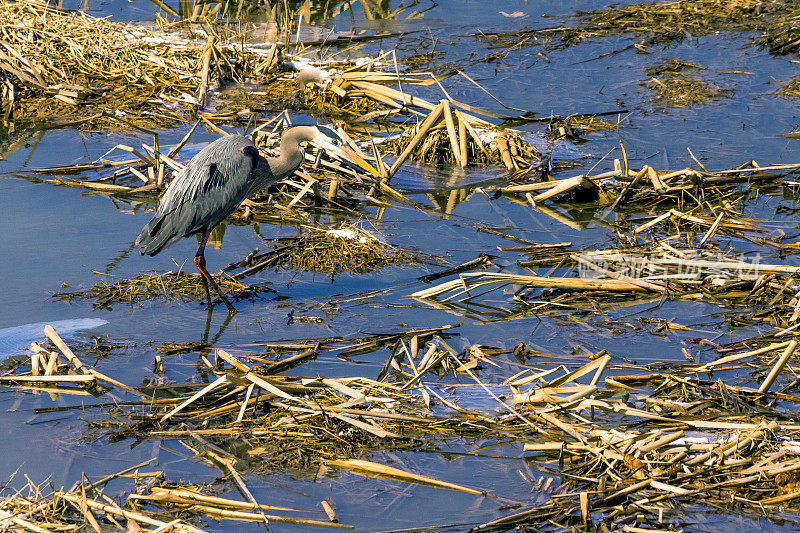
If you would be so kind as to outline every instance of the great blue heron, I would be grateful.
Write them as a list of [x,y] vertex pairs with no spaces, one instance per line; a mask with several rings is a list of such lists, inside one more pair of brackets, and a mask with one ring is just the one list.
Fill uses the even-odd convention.
[[363,167],[366,163],[355,152],[338,147],[315,126],[295,126],[284,131],[280,140],[280,156],[264,158],[250,139],[240,135],[228,135],[214,141],[204,148],[176,175],[163,197],[153,218],[143,229],[135,241],[142,254],[153,256],[183,238],[201,233],[200,245],[194,259],[195,264],[202,275],[205,294],[209,311],[212,307],[209,289],[209,282],[232,314],[236,311],[205,268],[204,250],[212,229],[234,212],[245,198],[292,174],[303,163],[305,154],[301,143],[308,142],[335,155],[346,158]]

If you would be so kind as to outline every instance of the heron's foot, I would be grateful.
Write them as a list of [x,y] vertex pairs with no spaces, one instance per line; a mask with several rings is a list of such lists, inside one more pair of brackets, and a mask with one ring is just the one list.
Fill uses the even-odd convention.
[[[229,301],[225,296],[220,295],[222,301],[226,306],[229,316],[235,315],[238,311]],[[213,311],[214,305],[209,298],[207,301],[207,305],[206,309],[209,313]]]
[[226,306],[228,310],[228,315],[231,316],[235,315],[238,312],[230,302],[225,297],[221,297]]
[[217,293],[228,309],[229,316],[234,315],[237,311],[222,292],[218,285],[205,267],[206,262],[203,253],[199,253],[194,257],[194,262],[201,274],[204,286],[204,291],[208,305],[207,310],[211,311],[213,307],[210,296],[209,285]]

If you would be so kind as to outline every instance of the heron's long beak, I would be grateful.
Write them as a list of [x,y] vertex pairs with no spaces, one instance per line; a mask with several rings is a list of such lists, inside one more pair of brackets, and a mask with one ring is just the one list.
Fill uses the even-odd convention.
[[325,143],[319,147],[323,149],[328,153],[342,159],[346,159],[372,175],[379,177],[380,173],[368,162],[362,157],[349,147],[341,147],[334,145],[331,143]]

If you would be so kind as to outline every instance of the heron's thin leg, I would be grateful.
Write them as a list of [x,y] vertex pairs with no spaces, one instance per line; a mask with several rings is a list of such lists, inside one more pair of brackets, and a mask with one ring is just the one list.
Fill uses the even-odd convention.
[[205,264],[204,249],[210,235],[210,230],[203,232],[200,245],[196,255],[194,261],[203,278],[205,294],[209,309],[212,308],[209,289],[209,283],[225,304],[230,314],[231,313],[236,313],[236,310],[222,292],[212,277],[205,268]]
[[212,308],[208,283],[206,276],[204,265],[204,257],[200,256],[195,256],[194,262],[201,274],[205,295],[207,302],[209,312]]

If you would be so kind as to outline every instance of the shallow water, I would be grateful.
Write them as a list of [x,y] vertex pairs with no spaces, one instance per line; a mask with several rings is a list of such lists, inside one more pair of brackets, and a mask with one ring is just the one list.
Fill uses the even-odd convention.
[[[111,338],[120,346],[98,364],[98,370],[134,385],[151,378],[155,346],[167,341],[212,341],[222,347],[246,347],[272,341],[390,331],[458,323],[451,345],[457,350],[475,343],[510,348],[522,341],[529,348],[558,355],[606,349],[620,359],[639,362],[683,361],[680,340],[733,334],[712,322],[715,306],[687,302],[667,303],[654,311],[652,302],[611,312],[624,325],[613,330],[603,325],[533,317],[495,322],[475,308],[466,313],[438,310],[416,304],[406,296],[424,286],[416,278],[440,266],[391,267],[372,275],[340,274],[332,282],[327,276],[266,271],[249,281],[269,281],[284,301],[268,299],[237,303],[238,315],[226,326],[224,311],[214,312],[206,334],[206,312],[201,305],[158,300],[136,309],[122,305],[96,312],[89,301],[58,302],[50,296],[68,286],[73,289],[89,287],[101,280],[93,271],[126,278],[148,270],[190,269],[197,242],[188,238],[154,258],[141,257],[131,244],[151,213],[118,208],[105,196],[30,182],[16,176],[29,169],[91,161],[118,143],[135,145],[149,138],[114,134],[90,135],[68,130],[50,131],[0,162],[0,289],[0,330],[46,321],[90,319],[108,321],[90,333]],[[561,115],[627,109],[619,131],[594,135],[586,145],[556,147],[563,158],[585,157],[589,168],[623,140],[633,163],[676,169],[691,165],[687,147],[709,168],[726,168],[753,159],[762,164],[800,162],[799,141],[777,137],[798,128],[797,104],[772,93],[797,70],[788,57],[774,57],[749,45],[752,36],[724,34],[690,39],[644,56],[631,51],[591,60],[631,44],[627,37],[599,39],[548,55],[549,63],[536,56],[537,48],[515,50],[491,64],[472,60],[492,51],[472,33],[554,25],[570,10],[603,7],[603,1],[549,2],[442,0],[419,20],[368,22],[342,15],[333,23],[340,31],[367,28],[409,32],[399,42],[437,40],[442,62],[454,62],[508,106]],[[467,188],[506,176],[502,168],[458,170],[405,165],[395,180],[412,199],[434,208],[439,217],[399,205],[386,210],[376,228],[395,245],[413,247],[459,265],[483,252],[498,255],[497,264],[516,272],[517,254],[496,250],[515,243],[474,229],[476,225],[496,226],[517,237],[541,243],[572,242],[576,248],[607,247],[615,237],[596,217],[594,209],[551,205],[586,226],[580,231],[508,199],[491,200]],[[168,442],[121,443],[83,442],[83,416],[74,412],[34,415],[34,408],[73,404],[81,400],[4,390],[0,394],[0,416],[5,432],[0,480],[19,470],[35,480],[50,478],[54,485],[71,485],[83,471],[93,479],[155,456],[169,478],[211,482],[220,475]],[[494,500],[391,481],[368,479],[340,471],[249,474],[248,485],[260,502],[314,508],[322,498],[335,500],[339,519],[362,530],[399,529],[448,523],[457,531],[510,513]],[[462,455],[491,442],[450,443],[442,453],[381,453],[372,458],[408,470],[487,490],[527,505],[546,501],[547,495],[531,493],[532,483],[544,474],[536,466],[552,464],[524,457],[521,446],[500,446],[472,456]],[[650,101],[642,68],[668,56],[708,66],[705,76],[734,91],[733,97],[686,109],[656,109]],[[295,374],[375,377],[385,363],[385,353],[356,357],[358,364],[326,356],[295,370]],[[210,272],[266,245],[250,226],[227,226],[222,248],[206,252]],[[706,515],[708,509],[696,509],[687,519],[699,530],[781,529],[782,525],[733,515]],[[151,20],[151,4],[110,1],[91,3],[91,13],[121,20]],[[455,100],[504,111],[464,78],[452,77],[442,83]],[[794,217],[774,214],[775,206],[793,201],[772,198],[753,204],[747,214],[775,220],[774,227],[791,234],[798,229]],[[197,353],[164,356],[166,378],[177,383],[194,379]],[[652,317],[674,320],[695,329],[656,335],[636,321]],[[498,383],[519,369],[512,358],[480,372],[485,382]],[[267,238],[294,235],[295,229],[261,224],[260,231]],[[189,127],[160,132],[162,146],[178,142]],[[474,389],[464,401],[482,410],[493,408]],[[24,344],[1,344],[3,358],[25,353]],[[289,313],[323,317],[322,323],[288,322]],[[210,530],[256,530],[258,525],[242,526],[211,522]],[[507,308],[507,295],[495,294],[485,302]],[[199,130],[191,141],[199,145],[216,137]],[[365,48],[373,52],[395,45],[391,38]],[[439,99],[439,88],[429,86],[421,96]],[[378,295],[352,300],[354,294],[378,289]],[[321,307],[338,302],[337,314],[325,314]],[[525,13],[519,18],[505,18],[498,11]],[[733,242],[742,253],[752,248],[747,242]],[[561,170],[560,179],[586,170]],[[786,264],[800,265],[797,256],[788,256]],[[738,335],[755,334],[759,328],[749,327]],[[597,169],[609,169],[610,161],[602,161]]]

